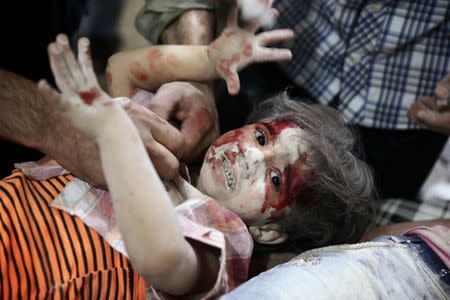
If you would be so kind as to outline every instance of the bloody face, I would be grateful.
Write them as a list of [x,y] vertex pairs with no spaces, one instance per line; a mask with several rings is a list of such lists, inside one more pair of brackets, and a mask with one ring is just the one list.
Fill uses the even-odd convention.
[[201,170],[198,187],[205,193],[221,202],[228,208],[239,215],[249,225],[261,225],[284,214],[292,205],[297,196],[306,186],[312,175],[312,169],[307,165],[309,149],[308,144],[301,138],[307,134],[294,124],[288,121],[273,122],[252,124],[229,132],[221,136],[208,150]]

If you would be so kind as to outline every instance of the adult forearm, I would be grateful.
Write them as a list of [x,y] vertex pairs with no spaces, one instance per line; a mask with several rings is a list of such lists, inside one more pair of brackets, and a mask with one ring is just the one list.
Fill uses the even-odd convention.
[[0,137],[22,145],[41,150],[39,146],[41,143],[45,143],[49,121],[52,122],[49,118],[49,113],[52,109],[50,103],[46,103],[46,99],[40,94],[34,82],[13,73],[2,70],[0,70]]
[[82,134],[61,114],[59,103],[55,103],[41,94],[35,83],[25,78],[10,72],[0,70],[0,137],[7,140],[35,149],[49,156],[57,161],[68,170],[91,183],[103,186],[104,181],[100,166],[100,162],[97,148],[93,140]]
[[206,10],[189,10],[180,15],[163,33],[161,39],[164,44],[181,44],[202,45],[209,44],[214,39],[215,33],[215,17],[213,12]]

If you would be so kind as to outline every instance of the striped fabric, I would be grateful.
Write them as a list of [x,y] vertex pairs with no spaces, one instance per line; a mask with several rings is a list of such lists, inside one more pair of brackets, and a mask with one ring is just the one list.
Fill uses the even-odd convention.
[[[99,299],[172,299],[174,298],[146,284],[141,276],[134,272],[129,261],[114,213],[111,198],[107,191],[98,189],[71,175],[53,160],[46,157],[37,162],[16,163],[17,170],[9,177],[0,182],[0,299],[35,298],[57,298],[72,299],[76,298]],[[246,226],[240,218],[213,199],[190,199],[177,206],[176,210],[183,234],[187,238],[218,249],[220,253],[220,268],[214,285],[209,291],[188,297],[190,299],[210,299],[233,289],[247,279],[250,260],[253,248],[253,242]]]
[[[187,238],[217,249],[220,253],[219,259],[220,263],[219,272],[214,285],[207,293],[193,295],[193,299],[206,299],[231,290],[246,280],[248,275],[248,269],[253,247],[253,241],[243,221],[235,214],[227,209],[214,199],[190,198],[175,208],[183,235]],[[88,226],[93,229],[105,239],[112,248],[127,256],[125,245],[115,216],[111,197],[107,191],[96,188],[75,177],[52,202],[51,206],[67,212],[78,217]],[[149,286],[148,298],[155,299],[171,299],[171,297]],[[28,163],[29,168],[25,172],[39,169],[45,174],[45,166],[34,163]],[[35,168],[30,167],[35,164]]]
[[116,251],[98,235],[96,231],[88,227],[78,218],[49,206],[50,202],[60,193],[71,179],[72,175],[62,175],[46,180],[37,181],[27,178],[21,171],[15,171],[0,184],[0,299],[73,299],[77,298],[98,299],[145,299],[145,284],[143,278],[134,272],[126,257]]
[[444,201],[441,199],[417,200],[394,198],[384,199],[382,206],[381,204],[380,213],[376,220],[376,225],[381,226],[396,223],[414,221],[421,221],[439,219],[441,218],[446,219],[450,219],[450,201]]

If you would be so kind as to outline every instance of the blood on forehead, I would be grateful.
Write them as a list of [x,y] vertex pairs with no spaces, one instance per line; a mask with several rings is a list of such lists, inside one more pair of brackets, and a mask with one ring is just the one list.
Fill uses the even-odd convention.
[[274,138],[276,138],[284,129],[289,128],[303,128],[303,126],[299,126],[293,122],[289,120],[275,120],[273,121],[265,122],[263,123],[269,131]]
[[[261,123],[269,132],[273,138],[276,138],[284,129],[289,128],[299,128],[299,126],[293,122],[289,120],[275,120],[272,121]],[[226,133],[220,137],[213,143],[212,147],[217,147],[221,146],[225,144],[243,142],[244,140],[243,130],[244,129],[240,128]]]

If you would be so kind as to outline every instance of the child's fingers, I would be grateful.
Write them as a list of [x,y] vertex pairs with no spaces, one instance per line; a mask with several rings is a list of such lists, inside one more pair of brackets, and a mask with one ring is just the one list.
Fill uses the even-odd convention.
[[89,39],[85,38],[80,38],[78,41],[78,60],[80,64],[83,73],[88,85],[97,85],[97,79],[94,70],[93,71],[92,60],[90,50],[90,44]]
[[75,92],[75,88],[73,85],[73,81],[72,76],[69,72],[63,55],[61,46],[57,43],[51,43],[48,47],[48,52],[50,61],[50,65],[57,85],[60,91],[64,93],[73,95]]
[[288,49],[265,48],[264,48],[260,48],[256,52],[254,56],[254,61],[257,62],[261,62],[280,61],[288,60],[292,59],[292,54],[290,50]]
[[44,96],[50,99],[57,99],[61,96],[60,95],[56,90],[51,87],[45,79],[41,79],[38,83],[37,85],[39,90],[41,91]]
[[227,75],[225,78],[227,84],[227,88],[230,95],[237,95],[240,89],[240,83],[238,73],[235,71],[231,70]]
[[64,109],[68,108],[70,104],[70,98],[64,97],[57,91],[49,85],[47,81],[45,79],[41,79],[38,83],[37,86],[39,90],[42,94],[45,97],[52,100],[53,101],[55,101],[55,105],[58,105]]
[[261,33],[256,36],[256,40],[259,45],[261,46],[265,46],[283,41],[293,38],[294,34],[292,30],[290,29],[279,29]]
[[85,79],[78,64],[72,51],[70,47],[68,37],[64,34],[59,34],[56,39],[57,44],[61,46],[62,52],[62,56],[64,59],[67,66],[68,72],[72,75],[73,85],[77,90],[86,84]]

